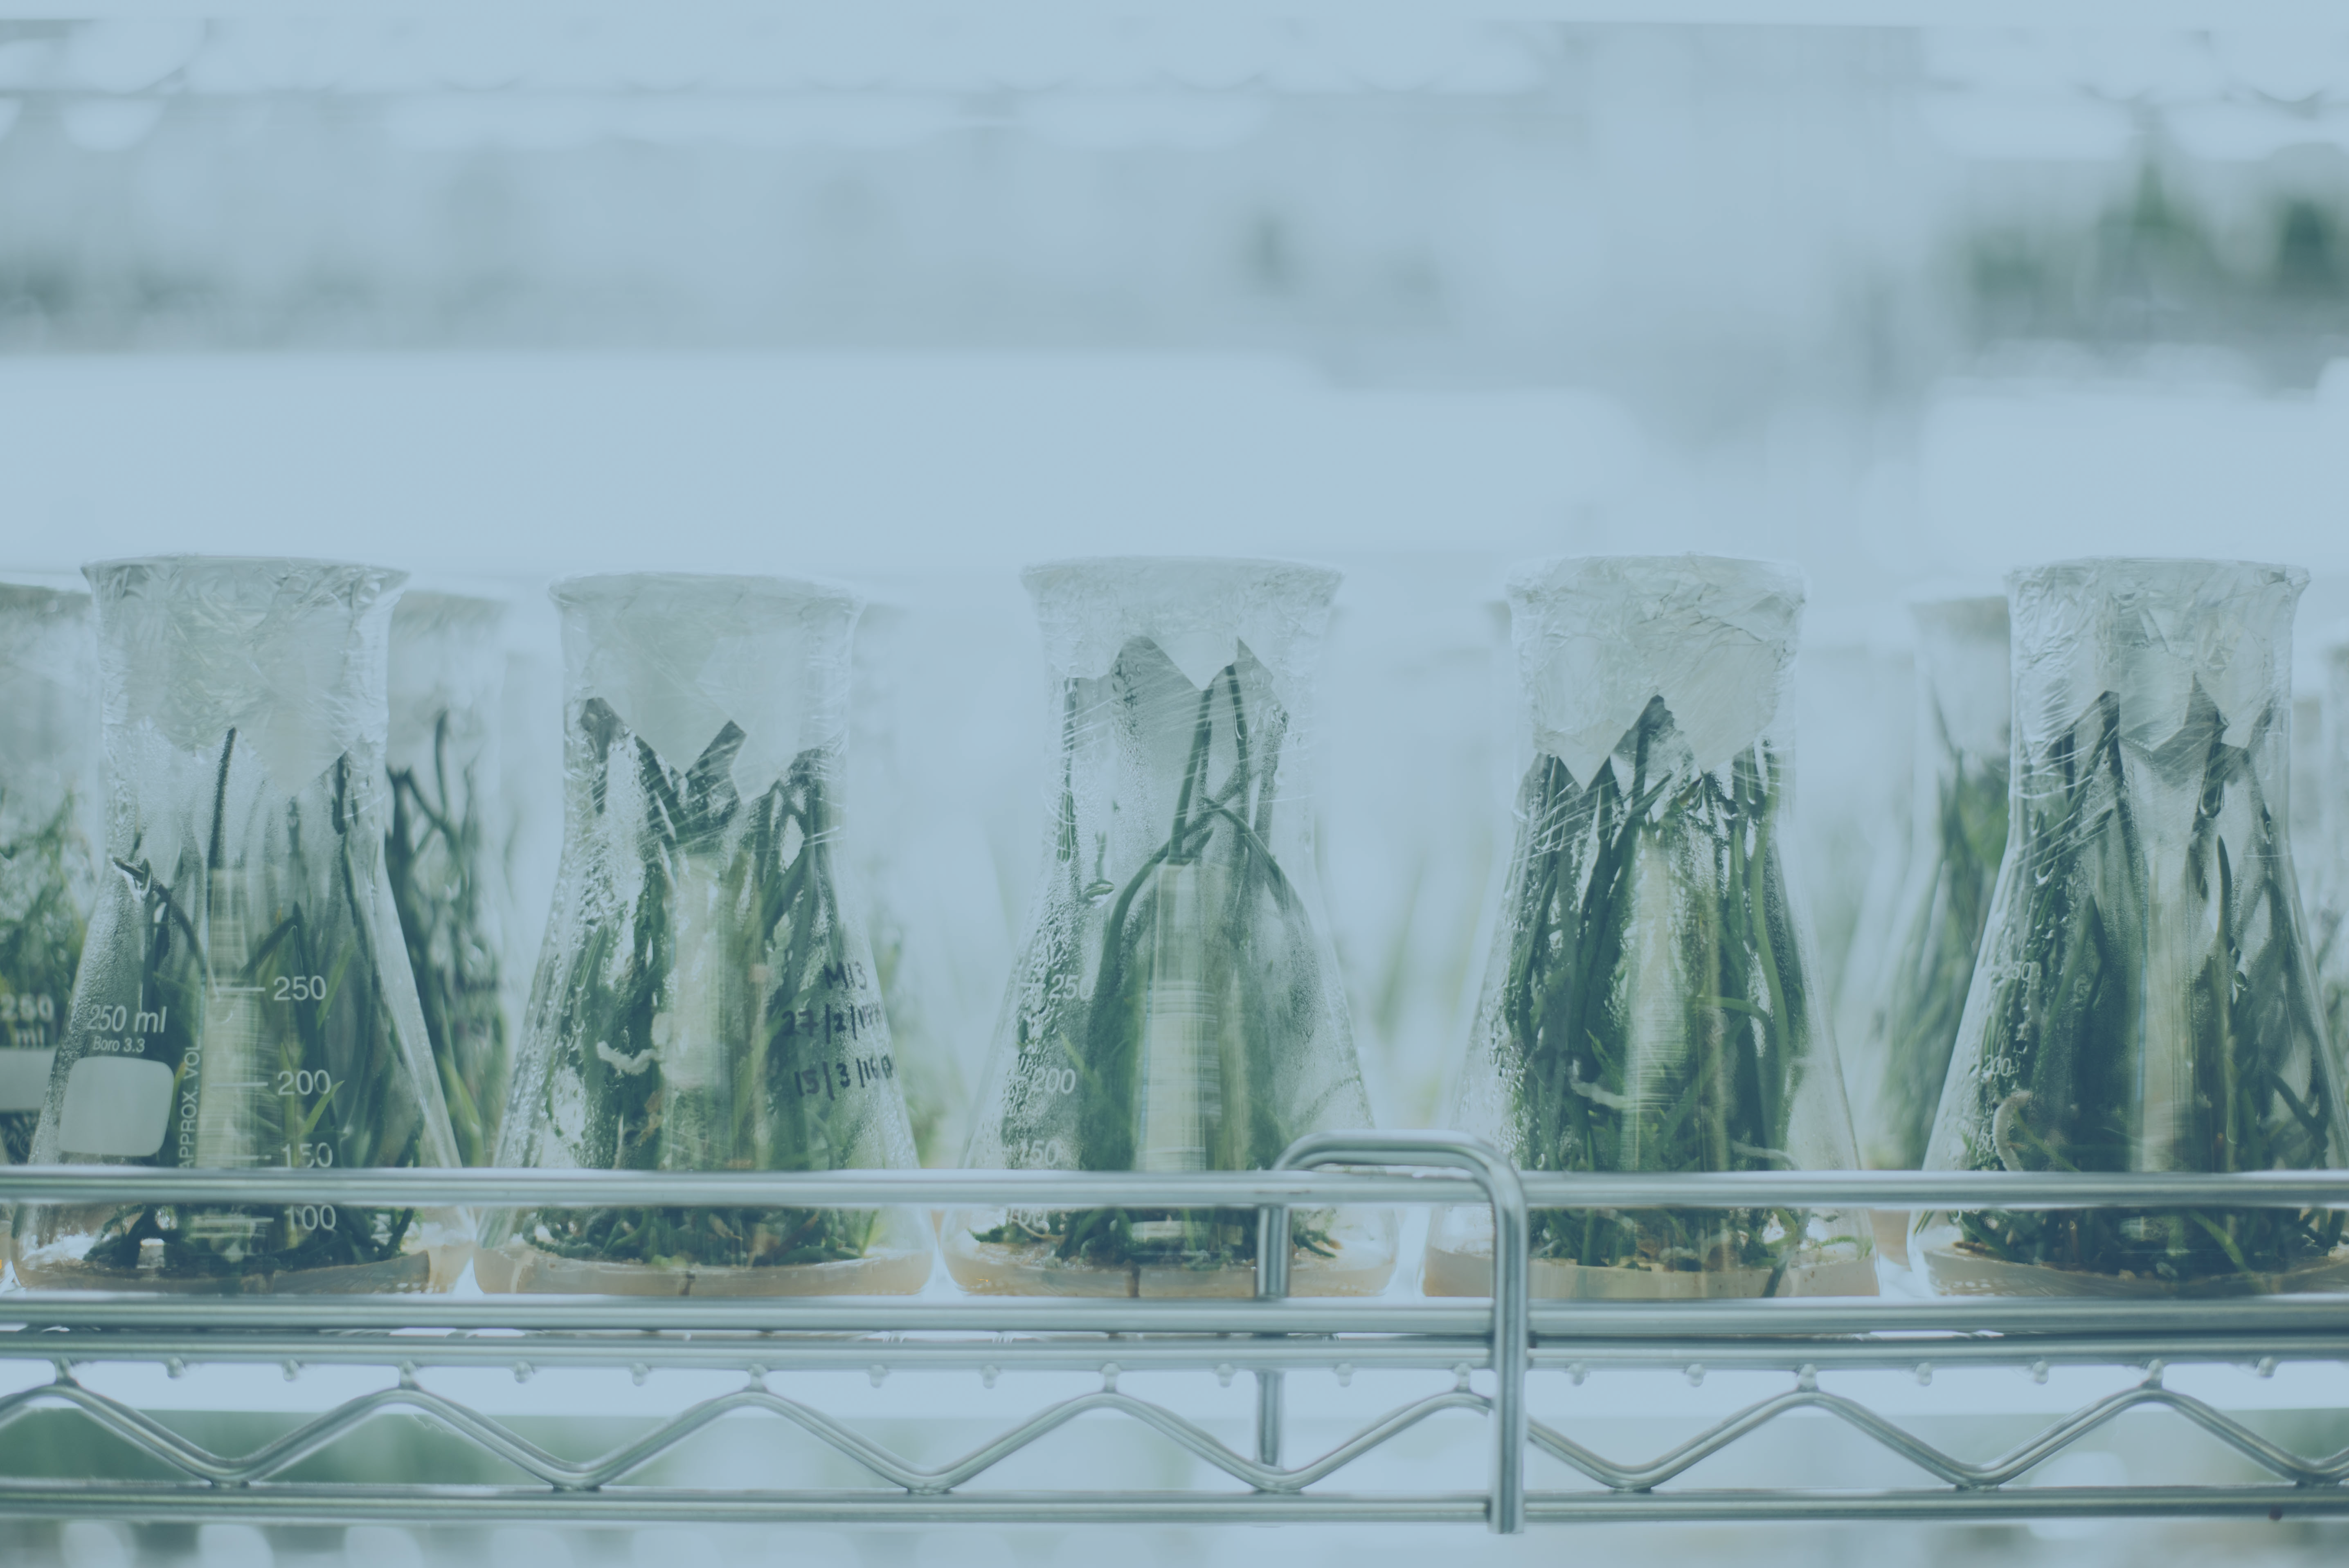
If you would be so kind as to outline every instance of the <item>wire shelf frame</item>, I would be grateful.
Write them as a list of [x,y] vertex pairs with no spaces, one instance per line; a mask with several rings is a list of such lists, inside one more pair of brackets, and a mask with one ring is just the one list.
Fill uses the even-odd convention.
[[[1302,1139],[1269,1172],[1180,1174],[937,1171],[682,1174],[471,1170],[186,1171],[90,1166],[0,1169],[0,1202],[339,1203],[410,1206],[1210,1206],[1258,1211],[1254,1299],[194,1296],[15,1292],[0,1296],[0,1360],[48,1363],[52,1377],[0,1398],[0,1430],[38,1411],[68,1410],[175,1479],[65,1481],[0,1472],[0,1515],[333,1524],[429,1516],[455,1522],[1480,1522],[1495,1532],[1595,1520],[2036,1519],[2068,1516],[2349,1515],[2349,1452],[2302,1454],[2164,1378],[2173,1366],[2349,1362],[2349,1297],[2315,1295],[2208,1300],[1819,1298],[1667,1303],[1534,1302],[1527,1219],[1537,1207],[2349,1207],[2349,1171],[2191,1176],[1836,1171],[1609,1176],[1523,1174],[1492,1149],[1444,1133],[1360,1131]],[[1339,1205],[1483,1205],[1494,1212],[1494,1298],[1288,1298],[1289,1212]],[[2133,1381],[2060,1416],[1986,1461],[1950,1453],[1868,1402],[1819,1387],[1821,1371],[1901,1370],[1929,1384],[1934,1367],[2121,1367]],[[522,1380],[544,1368],[699,1369],[742,1379],[587,1460],[555,1454],[512,1424],[419,1381],[426,1368],[506,1368]],[[951,1459],[917,1462],[776,1377],[947,1371],[1088,1374],[1099,1387],[1043,1404]],[[378,1367],[397,1382],[337,1402],[243,1453],[208,1449],[127,1398],[88,1386],[78,1368],[124,1363],[158,1365],[175,1378],[198,1365]],[[1528,1378],[1619,1367],[1784,1375],[1787,1387],[1729,1410],[1665,1453],[1627,1461],[1529,1414]],[[1221,1480],[1188,1489],[1009,1491],[972,1484],[1072,1422],[1102,1414],[1148,1429]],[[1674,1486],[1694,1468],[1805,1413],[1837,1421],[1940,1484],[1868,1491],[1825,1484],[1730,1490]],[[2069,1487],[2018,1483],[2131,1411],[2162,1408],[2200,1429],[2265,1478],[2250,1483]],[[682,1487],[637,1479],[719,1420],[742,1414],[781,1420],[870,1475],[871,1486]],[[418,1418],[528,1479],[513,1485],[355,1484],[285,1478],[369,1423],[395,1414]],[[1291,1374],[1359,1369],[1448,1374],[1450,1386],[1398,1403],[1309,1459],[1289,1458]],[[1333,1490],[1350,1466],[1450,1411],[1484,1421],[1486,1482],[1477,1491]],[[1255,1383],[1253,1451],[1241,1451],[1189,1414],[1118,1386],[1125,1373],[1247,1373]],[[1526,1467],[1537,1453],[1578,1472],[1588,1490],[1534,1490]]]

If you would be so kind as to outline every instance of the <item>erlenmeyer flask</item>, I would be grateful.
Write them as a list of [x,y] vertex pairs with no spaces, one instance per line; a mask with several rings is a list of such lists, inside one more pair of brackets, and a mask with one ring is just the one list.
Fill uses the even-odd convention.
[[[2286,824],[2292,614],[2306,575],[2295,569],[2222,561],[2090,560],[2023,571],[2009,577],[2014,670],[2010,832],[1980,957],[1927,1156],[1928,1169],[2209,1172],[2341,1166],[2344,1155],[2339,1070],[2315,1009]],[[2161,1295],[2340,1288],[2349,1282],[2340,1212],[2257,1211],[1985,1211],[1934,1217],[1912,1245],[1937,1291],[1965,1294]]]
[[[576,578],[556,584],[566,659],[566,814],[563,864],[496,1161],[504,1166],[692,1171],[911,1168],[916,1157],[860,910],[842,874],[835,778],[847,729],[849,646],[860,604],[844,590],[772,578],[642,574]],[[905,1293],[921,1288],[933,1265],[929,1227],[910,1210],[549,1209],[486,1218],[476,1275],[485,1290],[695,1295]]]
[[[1045,564],[1028,571],[1053,678],[1055,740],[1043,881],[1005,1003],[966,1161],[972,1168],[1174,1171],[1264,1169],[1308,1131],[1368,1126],[1369,1111],[1319,898],[1309,794],[1310,689],[1336,573],[1275,561],[1112,559]],[[1109,1295],[1247,1295],[1254,1291],[1256,1216],[1252,1211],[949,1211],[941,1230],[949,1269],[965,1288],[986,1293]],[[1395,1254],[1391,1212],[1298,1213],[1291,1286],[1296,1295],[1364,1295],[1384,1288]]]
[[[852,872],[864,898],[868,943],[893,1039],[917,1156],[926,1166],[952,1166],[968,1142],[968,1092],[957,1047],[984,1043],[969,1037],[985,1026],[984,1006],[955,983],[978,965],[955,963],[957,943],[983,940],[1001,928],[987,910],[957,909],[941,882],[960,882],[999,909],[992,874],[952,877],[955,859],[984,851],[960,822],[937,810],[939,777],[919,762],[945,739],[937,714],[920,710],[923,700],[957,702],[961,694],[920,678],[954,643],[954,629],[936,624],[945,617],[911,614],[902,605],[868,602],[856,627],[848,779],[863,828],[851,837]],[[981,973],[990,992],[1001,971],[1000,960]],[[967,789],[967,776],[950,783]]]
[[1816,995],[1830,1006],[1842,1046],[1853,993],[1862,990],[1880,955],[1884,927],[1895,904],[1911,829],[1912,759],[1908,747],[1885,745],[1886,733],[1901,734],[1909,721],[1915,682],[1912,652],[1870,641],[1826,643],[1815,637],[1805,642],[1787,699],[1792,731],[1801,738],[1806,784],[1781,835],[1791,876],[1810,920],[1820,965],[1811,979]]
[[[1851,1125],[1814,956],[1781,854],[1793,761],[1780,725],[1804,594],[1792,570],[1763,562],[1684,556],[1561,559],[1517,567],[1508,586],[1535,756],[1521,789],[1518,837],[1450,1122],[1537,1171],[1658,1172],[1833,1169],[1855,1164]],[[1541,1211],[1533,1216],[1533,1290],[1547,1297],[1626,1298],[1875,1294],[1871,1243],[1860,1215],[1771,1208],[1731,1211]],[[1488,1210],[1442,1211],[1432,1226],[1424,1283],[1434,1295],[1489,1294],[1492,1237]]]
[[2313,777],[2314,799],[2303,802],[2295,792],[2292,816],[2313,823],[2316,836],[2305,848],[2313,851],[2302,863],[2312,868],[2302,885],[2324,1034],[2336,1052],[2349,1052],[2349,641],[2334,640],[2323,649]]
[[508,1082],[510,1026],[504,969],[508,822],[501,807],[501,689],[506,659],[499,634],[503,606],[494,600],[445,593],[409,591],[399,601],[391,620],[387,764],[389,802],[386,867],[459,1156],[467,1166],[489,1164]]
[[[35,1161],[223,1169],[448,1166],[454,1153],[383,868],[386,630],[401,573],[319,562],[175,557],[88,566],[98,614],[109,805],[106,867],[35,1147]],[[457,1215],[314,1203],[247,1208],[166,1204],[28,1208],[15,1240],[18,1274],[35,1286],[233,1292],[400,1290],[446,1286],[461,1269],[466,1238]]]
[[81,590],[0,583],[0,1159],[19,1164],[27,1159],[68,1008],[95,887],[92,841],[98,806],[98,695],[89,595]]
[[[1862,1037],[1852,1041],[1862,1162],[1875,1169],[1912,1170],[1921,1165],[1963,1008],[2005,841],[2010,738],[2007,604],[2003,596],[1926,601],[1912,606],[1917,628],[1916,794],[1909,861],[1882,964],[1867,983],[1870,997]],[[1881,1241],[1905,1253],[1905,1237],[1889,1233]]]

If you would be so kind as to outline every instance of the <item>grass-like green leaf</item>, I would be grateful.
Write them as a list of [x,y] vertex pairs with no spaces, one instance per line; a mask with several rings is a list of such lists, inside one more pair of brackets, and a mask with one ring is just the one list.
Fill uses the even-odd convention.
[[471,1167],[490,1164],[507,1092],[510,1063],[498,944],[485,919],[492,867],[474,775],[462,766],[452,779],[448,758],[451,716],[445,709],[435,717],[431,770],[422,779],[415,768],[388,769],[392,805],[385,848],[386,872],[398,917],[460,1160]]
[[[2198,681],[2178,733],[2150,750],[2124,743],[2121,699],[2105,691],[2055,740],[2023,755],[2013,841],[2001,877],[1977,1005],[1948,1088],[1934,1157],[1976,1170],[2220,1171],[2323,1168],[2342,1163],[2339,1088],[2306,970],[2285,843],[2265,798],[2256,761],[2275,715],[2262,710],[2230,745],[2228,721]],[[2341,1212],[2265,1209],[2198,1212],[2126,1210],[1964,1212],[1956,1216],[1960,1255],[2177,1284],[2278,1274],[2332,1254],[2344,1237]]]
[[[69,790],[52,811],[0,846],[0,1047],[23,1049],[54,1049],[62,1035],[86,932],[87,902],[91,892],[91,851],[78,826],[79,802]],[[0,1113],[0,1150],[11,1164],[26,1161],[39,1115],[36,1111]],[[9,804],[0,785],[0,820]]]
[[[823,1171],[858,1164],[876,1118],[897,1106],[896,1070],[874,977],[840,909],[828,752],[812,748],[753,801],[741,800],[730,771],[746,735],[730,722],[687,769],[673,769],[599,697],[586,703],[581,727],[597,751],[591,807],[599,816],[616,800],[641,799],[638,874],[626,890],[600,886],[589,896],[597,912],[572,930],[580,950],[562,955],[538,1026],[552,1056],[528,1080],[539,1136],[560,1141],[564,1164],[629,1171]],[[880,1211],[662,1208],[537,1211],[513,1223],[521,1240],[563,1258],[662,1266],[776,1266],[863,1258],[881,1233]]]
[[[1174,804],[1134,870],[1115,882],[1103,876],[1107,839],[1081,846],[1075,760],[1087,738],[1089,681],[1067,683],[1057,856],[1061,911],[1039,934],[1017,1015],[1014,1082],[999,1134],[1009,1163],[1092,1171],[1268,1169],[1299,1135],[1324,1125],[1327,1106],[1359,1084],[1345,1041],[1327,1031],[1319,939],[1305,903],[1271,847],[1287,720],[1253,659],[1245,655],[1195,689],[1155,645],[1138,638],[1123,650],[1110,682],[1133,748],[1178,759]],[[1016,1214],[974,1236],[978,1242],[1044,1246],[1058,1259],[1111,1267],[1148,1264],[1210,1271],[1254,1262],[1257,1218],[1252,1211],[1096,1209]],[[1319,1257],[1335,1254],[1327,1215],[1299,1215],[1293,1233],[1299,1250]],[[1318,1053],[1346,1051],[1342,1070],[1317,1076],[1305,1064]]]
[[[429,1119],[396,1041],[367,884],[378,849],[354,805],[352,763],[347,756],[290,799],[266,785],[233,789],[243,768],[233,727],[222,738],[204,841],[185,846],[168,868],[152,865],[136,844],[110,865],[129,914],[115,925],[117,945],[99,978],[135,975],[135,990],[92,984],[79,993],[62,1061],[121,1046],[125,1027],[137,1029],[145,1057],[174,1069],[173,1115],[154,1164],[201,1169],[403,1167],[419,1163]],[[339,1210],[330,1205],[225,1208],[160,1204],[117,1208],[101,1220],[82,1267],[132,1278],[229,1280],[390,1261],[415,1240],[415,1210]]]
[[[1657,697],[1587,782],[1555,756],[1540,755],[1524,779],[1497,979],[1489,982],[1480,1026],[1504,1088],[1515,1155],[1531,1171],[1603,1172],[1786,1169],[1800,1098],[1835,1086],[1810,1082],[1816,1013],[1787,899],[1778,847],[1781,762],[1764,740],[1713,770],[1697,768],[1666,704]],[[1534,1217],[1534,1255],[1599,1268],[1670,1271],[1768,1270],[1767,1292],[1815,1237],[1813,1216],[1779,1208],[1733,1211],[1542,1211]]]
[[1875,1090],[1863,1110],[1862,1150],[1878,1169],[1915,1169],[1922,1164],[1964,1009],[2006,840],[2010,769],[2006,756],[1982,756],[1958,746],[1941,724],[1929,861],[1911,869],[1889,967],[1865,1047],[1876,1073]]

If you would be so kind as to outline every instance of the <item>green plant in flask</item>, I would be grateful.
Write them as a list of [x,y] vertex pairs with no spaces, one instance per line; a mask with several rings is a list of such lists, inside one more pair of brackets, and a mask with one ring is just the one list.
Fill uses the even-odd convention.
[[[1045,879],[1009,987],[966,1163],[983,1168],[1163,1171],[1264,1170],[1305,1132],[1369,1125],[1370,1117],[1312,871],[1308,699],[1335,573],[1275,562],[1137,559],[1061,562],[1028,572],[1053,670],[1056,742]],[[961,1284],[980,1292],[1122,1295],[1245,1295],[1254,1291],[1256,1219],[1253,1210],[1102,1208],[950,1211],[941,1225],[948,1267]],[[1393,1267],[1393,1216],[1338,1211],[1298,1215],[1290,1288],[1298,1294],[1359,1295],[1382,1288]]]
[[[1876,972],[1864,979],[1863,1030],[1851,1045],[1861,1157],[1873,1169],[1917,1169],[1923,1160],[1971,979],[2006,835],[2010,746],[2007,607],[2001,595],[1924,601],[1911,607],[1918,629],[1915,829],[1893,922]],[[1905,1260],[1908,1215],[1888,1212],[1878,1215],[1878,1243]]]
[[2321,694],[2316,703],[2314,743],[2315,763],[2308,786],[2313,800],[2293,799],[2295,816],[2305,808],[2314,829],[2312,842],[2294,846],[2313,851],[2301,883],[2310,921],[2309,938],[2325,1035],[2336,1051],[2349,1051],[2349,642],[2334,641],[2322,651]]
[[[326,562],[172,557],[88,567],[98,609],[111,805],[100,891],[34,1150],[36,1160],[230,1171],[450,1165],[454,1153],[384,872],[385,631],[400,573]],[[33,1285],[227,1292],[445,1288],[461,1269],[467,1240],[461,1215],[298,1202],[274,1205],[64,1205],[29,1209],[14,1240],[18,1274]]]
[[[565,841],[555,910],[539,969],[497,1162],[545,1169],[815,1171],[916,1164],[895,1058],[855,894],[843,882],[834,781],[846,733],[849,645],[860,602],[840,589],[784,579],[640,575],[570,579],[557,585],[568,669]],[[896,1294],[921,1288],[933,1265],[927,1226],[908,1210],[670,1207],[543,1208],[487,1217],[476,1274],[490,1291],[722,1295]]]
[[[1926,1162],[1939,1170],[2211,1172],[2336,1167],[2344,1155],[2339,1061],[2318,1013],[2282,810],[2290,720],[2290,624],[2304,573],[2247,562],[2092,559],[2017,573],[2008,580],[2013,624],[2015,743],[2009,842]],[[1936,1290],[1961,1294],[2193,1295],[2340,1288],[2349,1278],[2341,1213],[2323,1210],[1971,1211],[1927,1217],[1914,1245]]]
[[500,810],[500,712],[505,658],[499,638],[503,606],[494,601],[451,593],[409,592],[399,602],[392,620],[389,671],[390,718],[387,756],[389,814],[385,851],[387,872],[460,1158],[465,1165],[487,1165],[492,1158],[510,1075],[510,1026],[503,964],[509,913],[504,814]]
[[[1450,1121],[1537,1171],[1613,1173],[1834,1169],[1855,1164],[1848,1113],[1808,935],[1792,893],[1782,848],[1792,760],[1779,726],[1803,595],[1793,572],[1765,562],[1692,556],[1559,559],[1517,568],[1508,585],[1534,755],[1520,792],[1517,841]],[[1542,1210],[1533,1216],[1534,1290],[1544,1296],[1622,1298],[1874,1294],[1872,1243],[1851,1214],[1757,1206],[1733,1210]],[[1432,1226],[1424,1280],[1433,1295],[1488,1295],[1492,1249],[1489,1211],[1443,1211]]]
[[69,1004],[95,884],[89,822],[98,802],[98,696],[89,596],[86,592],[29,583],[0,583],[0,1159],[17,1164],[27,1159]]

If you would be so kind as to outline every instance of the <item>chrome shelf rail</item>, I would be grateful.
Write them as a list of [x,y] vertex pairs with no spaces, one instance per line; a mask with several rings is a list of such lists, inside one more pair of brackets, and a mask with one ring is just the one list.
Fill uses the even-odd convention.
[[[485,1522],[1162,1522],[1481,1521],[1495,1531],[1587,1520],[2009,1519],[2108,1514],[2349,1515],[2349,1451],[2306,1455],[2164,1378],[2173,1367],[2349,1363],[2349,1297],[2176,1300],[1868,1298],[1666,1303],[1531,1302],[1527,1211],[1546,1207],[2349,1207],[2349,1172],[2181,1177],[1843,1172],[1582,1177],[1520,1173],[1490,1150],[1440,1133],[1347,1133],[1302,1140],[1271,1172],[1188,1174],[927,1171],[692,1175],[488,1171],[184,1172],[89,1166],[0,1169],[0,1203],[154,1202],[417,1206],[1207,1206],[1257,1209],[1260,1240],[1255,1299],[1151,1300],[951,1296],[771,1299],[398,1296],[0,1295],[0,1361],[47,1366],[51,1377],[0,1397],[0,1432],[40,1411],[68,1411],[179,1479],[64,1481],[0,1470],[0,1514],[319,1523],[415,1517]],[[1288,1299],[1289,1212],[1338,1205],[1489,1206],[1495,1216],[1497,1299]],[[1868,1402],[1819,1387],[1821,1374],[1910,1372],[1926,1384],[1935,1367],[2121,1368],[2122,1381],[1989,1460],[1949,1453]],[[585,1460],[550,1452],[518,1424],[423,1383],[425,1372],[589,1375],[608,1368],[731,1375],[740,1384],[664,1416],[615,1408],[645,1429]],[[1623,1367],[1772,1375],[1788,1383],[1736,1408],[1708,1408],[1703,1430],[1653,1459],[1621,1462],[1532,1414],[1531,1383]],[[172,1376],[212,1365],[378,1369],[382,1385],[289,1418],[285,1429],[240,1454],[212,1451],[90,1369],[144,1366]],[[911,1460],[861,1419],[823,1408],[825,1375],[971,1373],[1061,1376],[1052,1397],[951,1460]],[[1675,1485],[1694,1469],[1800,1414],[1837,1421],[1936,1483],[1888,1490],[1810,1483],[1736,1490]],[[2208,1484],[2069,1487],[2030,1484],[2041,1469],[2133,1410],[2165,1409],[2221,1443],[2261,1480]],[[999,1491],[989,1472],[1088,1416],[1133,1422],[1190,1457],[1193,1481],[1164,1490]],[[781,1467],[759,1486],[681,1487],[658,1479],[659,1465],[714,1422],[737,1416],[781,1419],[871,1477],[861,1488]],[[287,1475],[392,1413],[419,1418],[523,1480],[356,1485]],[[1489,1440],[1481,1491],[1334,1490],[1426,1421],[1457,1412],[1484,1421]],[[1119,1387],[1121,1376],[1174,1372],[1253,1379],[1254,1439],[1245,1452],[1174,1402]],[[1417,1376],[1410,1396],[1373,1418],[1297,1409],[1298,1372]],[[1318,1458],[1293,1463],[1285,1453],[1303,1415],[1345,1434]],[[1537,1455],[1581,1474],[1587,1489],[1531,1488],[1526,1467]],[[1070,1373],[1099,1383],[1070,1395]]]

